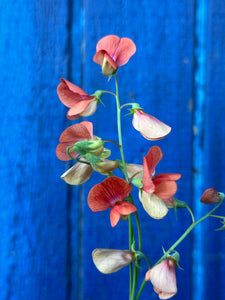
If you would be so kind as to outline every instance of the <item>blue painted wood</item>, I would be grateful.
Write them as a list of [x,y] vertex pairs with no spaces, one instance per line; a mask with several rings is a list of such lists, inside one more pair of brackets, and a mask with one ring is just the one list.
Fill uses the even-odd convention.
[[[2,111],[0,137],[2,142],[0,160],[0,222],[1,228],[0,253],[0,299],[26,300],[119,299],[128,299],[128,267],[113,275],[104,275],[98,272],[92,263],[91,252],[95,247],[116,248],[128,248],[127,223],[121,220],[115,229],[110,227],[109,212],[92,213],[87,205],[87,196],[90,188],[105,178],[97,173],[82,187],[70,188],[58,178],[71,165],[56,160],[55,149],[61,132],[72,123],[66,119],[66,108],[57,100],[56,89],[60,77],[64,77],[82,87],[91,95],[97,88],[114,89],[113,79],[108,83],[101,73],[100,67],[92,62],[97,41],[104,35],[115,34],[132,38],[137,46],[137,51],[128,64],[118,71],[121,100],[121,104],[135,100],[140,103],[144,110],[172,126],[172,133],[164,140],[154,143],[147,141],[134,130],[131,124],[131,117],[125,117],[126,109],[122,114],[126,161],[140,163],[151,145],[156,144],[163,148],[164,158],[157,167],[157,172],[181,172],[183,177],[178,184],[177,198],[187,201],[199,216],[207,210],[199,202],[199,198],[204,189],[213,186],[224,193],[224,152],[225,148],[223,118],[225,86],[223,82],[225,57],[224,53],[225,37],[223,30],[225,19],[225,4],[218,0],[174,1],[108,1],[45,1],[18,1],[13,4],[0,2],[1,17],[0,22],[1,37],[0,41],[1,97],[0,106]],[[178,293],[173,299],[224,299],[224,232],[215,233],[213,229],[218,227],[218,222],[214,220],[198,229],[177,248],[181,255],[180,263],[185,271],[178,270]],[[140,216],[143,234],[143,250],[154,263],[159,257],[161,246],[168,248],[182,233],[191,219],[186,211],[178,211],[176,220],[172,210],[163,221],[152,221],[141,207],[137,192],[133,192]],[[103,138],[117,140],[114,99],[110,96],[102,98],[107,109],[100,104],[95,115],[86,119],[94,122],[94,134]],[[144,291],[142,299],[158,299],[149,282]],[[113,158],[120,157],[116,145],[108,146],[112,149]],[[144,263],[140,271],[143,277],[148,267]]]
[[0,285],[0,299],[7,300],[67,299],[67,282],[66,277],[67,267],[67,209],[66,205],[67,193],[67,188],[62,182],[59,177],[64,170],[65,164],[59,162],[55,156],[55,149],[60,133],[64,128],[65,108],[57,102],[56,88],[60,76],[67,76],[68,63],[67,50],[67,31],[68,13],[66,3],[61,1],[19,1],[15,3],[1,1],[0,7],[1,11],[0,27],[1,35],[0,43],[1,93],[1,110],[2,114],[0,136],[2,142],[0,160],[0,179],[1,183],[0,196],[0,222],[1,230],[0,253],[1,268]]
[[[224,66],[225,57],[224,52],[225,39],[223,30],[225,19],[225,4],[219,1],[197,1],[198,5],[197,8],[199,19],[197,23],[199,30],[197,34],[199,50],[198,56],[198,77],[195,79],[200,83],[196,90],[198,94],[195,100],[197,101],[196,115],[197,127],[196,136],[198,143],[194,144],[195,161],[197,164],[198,173],[196,173],[195,189],[198,195],[206,189],[210,187],[214,187],[219,191],[224,191],[224,160],[223,155],[225,146],[224,139],[225,133],[223,123],[223,111],[225,107],[224,97],[225,87],[222,79],[225,71]],[[215,220],[210,220],[205,222],[196,232],[195,238],[197,246],[197,250],[194,254],[194,259],[193,263],[194,275],[195,299],[212,299],[213,296],[219,299],[224,299],[224,275],[225,259],[223,251],[225,243],[224,238],[224,232],[214,232],[214,230],[223,224]],[[196,210],[200,214],[208,210],[196,201]],[[224,207],[219,211],[223,216],[225,212]],[[193,198],[198,201],[197,197]],[[197,155],[200,151],[201,155]]]

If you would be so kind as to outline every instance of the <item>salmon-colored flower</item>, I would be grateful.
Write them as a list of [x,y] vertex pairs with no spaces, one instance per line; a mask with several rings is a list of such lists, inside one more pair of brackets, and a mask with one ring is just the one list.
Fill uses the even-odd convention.
[[[61,135],[59,140],[60,142],[56,149],[56,154],[59,159],[63,161],[67,161],[71,159],[68,155],[67,152],[67,147],[71,146],[77,142],[83,140],[93,140],[93,125],[92,123],[87,121],[83,121],[83,122],[73,125],[67,128]],[[72,157],[76,158],[78,155],[78,153],[71,151],[70,153]]]
[[177,188],[176,180],[179,180],[181,176],[180,174],[172,173],[164,173],[154,176],[155,172],[155,168],[159,161],[162,159],[163,155],[161,150],[158,146],[154,146],[150,148],[148,153],[143,160],[143,190],[140,194],[140,199],[143,205],[148,214],[154,218],[158,219],[163,217],[168,213],[168,208],[173,207],[173,201],[172,197],[176,194]]
[[205,204],[210,204],[217,203],[221,200],[217,191],[215,188],[210,188],[206,190],[201,197],[200,201]]
[[99,98],[95,95],[89,95],[84,91],[80,88],[72,83],[64,79],[60,79],[61,81],[57,88],[57,92],[60,100],[66,107],[70,108],[67,114],[67,118],[71,120],[75,120],[81,116],[90,116],[96,111],[98,102],[99,102]]
[[176,266],[176,261],[171,258],[167,258],[155,266],[146,273],[145,280],[149,282],[150,280],[153,285],[154,290],[158,295],[160,299],[168,299],[174,296],[177,292],[177,285],[175,268]]
[[92,253],[92,255],[93,261],[96,267],[101,273],[108,274],[113,273],[128,265],[134,261],[135,261],[135,253],[129,250],[106,249],[95,249]]
[[133,115],[133,119],[132,123],[134,128],[141,133],[142,136],[149,140],[158,140],[163,138],[169,134],[171,130],[171,127],[170,127],[164,123],[152,116],[146,113],[140,108],[136,109],[134,109]]
[[131,39],[127,38],[119,38],[118,36],[114,35],[108,35],[104,37],[97,43],[96,49],[96,53],[93,59],[95,63],[96,63],[102,66],[102,71],[104,76],[108,76],[114,74],[119,67],[127,63],[132,55],[136,52],[136,47],[134,43]]
[[126,216],[136,211],[136,207],[132,204],[126,201],[124,201],[128,196],[132,190],[132,186],[123,179],[118,177],[108,177],[104,181],[100,183],[95,185],[90,191],[88,197],[88,204],[90,208],[93,212],[103,211],[111,208],[110,215],[110,219],[112,227],[116,226],[116,225],[121,217]]

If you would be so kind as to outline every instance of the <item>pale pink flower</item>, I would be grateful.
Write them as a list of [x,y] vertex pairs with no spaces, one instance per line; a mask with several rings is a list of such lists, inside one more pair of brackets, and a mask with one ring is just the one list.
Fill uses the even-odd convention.
[[171,258],[167,258],[155,266],[146,273],[145,280],[149,282],[150,280],[153,285],[154,290],[158,295],[160,299],[168,299],[174,296],[177,292],[177,285],[175,268],[176,266],[176,261]]
[[158,140],[163,138],[169,134],[171,130],[171,127],[170,127],[164,123],[152,116],[146,113],[141,109],[135,109],[134,113],[133,114],[133,119],[132,123],[135,129],[141,133],[146,139],[151,140]]

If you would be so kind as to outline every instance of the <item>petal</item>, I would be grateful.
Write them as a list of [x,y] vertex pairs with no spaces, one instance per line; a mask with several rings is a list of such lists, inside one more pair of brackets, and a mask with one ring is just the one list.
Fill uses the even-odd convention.
[[156,195],[152,194],[148,194],[143,191],[142,190],[141,202],[145,210],[152,218],[156,219],[160,219],[164,217],[165,217],[168,212],[168,209],[166,205],[163,200],[157,197]]
[[120,214],[118,210],[114,207],[113,207],[110,212],[110,218],[111,226],[114,227],[116,226],[120,219]]
[[177,286],[175,268],[175,263],[171,260],[168,258],[152,268],[149,276],[152,283],[157,293],[159,293],[159,298],[161,294],[161,299],[167,299],[171,297],[175,294],[177,293]]
[[163,173],[156,175],[154,179],[155,180],[159,180],[160,178],[160,181],[175,181],[180,179],[181,178],[181,174],[175,173]]
[[[134,174],[136,179],[137,178],[141,178],[142,177],[141,172],[143,172],[143,166],[139,164],[126,164],[126,166],[128,173],[129,178],[133,177],[134,176]],[[136,174],[138,175],[136,175],[135,174]]]
[[57,91],[59,98],[64,105],[68,107],[71,107],[77,102],[84,99],[88,99],[91,97],[87,94],[81,89],[67,80],[61,79],[61,83],[58,85],[57,90]]
[[115,207],[120,214],[121,215],[128,215],[132,213],[137,211],[137,208],[132,204],[128,202],[124,201],[123,202],[119,202],[115,204],[114,209]]
[[115,53],[120,43],[120,39],[121,40],[118,36],[114,35],[108,35],[99,40],[96,47],[96,52],[100,51],[101,50],[105,50],[110,56],[114,56]]
[[[93,172],[93,171],[92,167],[88,164],[82,163],[77,162],[74,166],[65,172],[61,177],[65,182],[71,185],[78,185],[82,184],[88,180]],[[81,159],[84,160],[86,159]]]
[[105,76],[111,75],[114,71],[118,68],[116,63],[113,59],[105,50],[100,50],[102,51],[97,52],[93,58],[93,61],[98,64],[102,66],[105,58],[108,63],[108,65],[104,66],[104,68],[103,72]]
[[[59,159],[63,161],[68,161],[72,159],[68,156],[67,151],[67,147],[71,146],[71,142],[66,142],[68,143],[62,143],[58,144],[57,148],[56,149],[56,155],[58,158]],[[76,158],[78,155],[79,154],[73,151],[70,152],[70,153],[72,157]]]
[[120,42],[117,49],[116,50],[114,55],[117,65],[117,67],[119,67],[127,63],[132,55],[136,52],[136,47],[134,43],[131,39],[127,38],[122,38],[120,41]]
[[113,171],[118,167],[119,163],[118,161],[111,160],[103,158],[102,157],[102,161],[101,162],[97,162],[97,167],[94,167],[94,169],[98,172],[99,172],[103,174],[108,174],[108,173]]
[[135,256],[134,252],[127,250],[106,249],[95,249],[92,253],[93,262],[99,271],[105,274],[108,274],[113,273],[117,271],[123,267],[128,265],[135,260]]
[[114,206],[116,202],[121,201],[127,198],[132,189],[132,186],[125,181],[124,179],[117,177],[108,177],[110,178],[106,178],[103,182],[96,185],[90,190],[88,197],[88,204],[92,211],[101,211],[109,208]]
[[201,197],[200,201],[205,204],[211,204],[216,203],[220,201],[220,198],[219,198],[217,190],[214,188],[210,188],[206,190]]
[[87,107],[81,114],[81,116],[90,116],[94,114],[97,108],[98,102],[96,99],[96,96],[94,100],[90,101]]
[[151,147],[148,153],[143,159],[143,188],[146,193],[150,193],[149,194],[154,192],[155,188],[152,178],[153,173],[154,175],[155,168],[159,161],[162,159],[163,155],[161,150],[160,147],[156,146],[152,146],[154,147]]
[[176,193],[177,189],[177,185],[175,181],[166,181],[156,180],[154,179],[155,190],[154,193],[156,196],[164,200],[167,200],[173,197]]
[[91,139],[92,137],[90,133],[91,129],[93,126],[91,122],[83,121],[85,122],[83,122],[76,124],[73,125],[67,128],[61,135],[59,141],[62,143],[66,143],[71,142],[70,146],[71,145],[80,140]]
[[142,110],[141,109],[137,109],[133,117],[133,125],[136,130],[140,131],[140,132],[146,139],[151,140],[158,140],[163,138],[169,134],[171,130],[171,127],[170,127],[164,123],[152,116],[146,113]]

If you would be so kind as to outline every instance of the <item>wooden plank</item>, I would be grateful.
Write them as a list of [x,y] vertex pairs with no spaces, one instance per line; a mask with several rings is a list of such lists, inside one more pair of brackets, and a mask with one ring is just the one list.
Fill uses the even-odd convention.
[[[197,12],[199,12],[199,17],[197,25],[202,26],[203,32],[198,32],[198,40],[202,47],[200,52],[197,57],[199,69],[204,70],[201,80],[201,84],[196,87],[196,91],[200,97],[196,97],[197,103],[201,103],[201,109],[198,105],[196,112],[199,116],[199,123],[197,128],[196,136],[198,140],[198,144],[193,145],[196,147],[195,154],[200,151],[201,155],[195,158],[199,162],[197,168],[199,172],[195,175],[197,179],[195,186],[198,196],[206,189],[210,187],[214,187],[219,191],[224,192],[224,167],[225,163],[223,154],[225,149],[223,118],[223,111],[225,107],[224,95],[225,89],[223,81],[225,70],[224,66],[225,58],[224,52],[225,38],[223,29],[225,24],[225,3],[218,1],[198,1]],[[193,286],[196,287],[194,295],[194,299],[212,299],[212,297],[219,299],[223,299],[225,291],[224,288],[224,274],[225,258],[223,254],[224,244],[224,236],[223,232],[215,232],[214,229],[220,226],[220,222],[211,219],[196,231],[195,239],[197,242],[197,250],[194,254],[193,268],[194,268]],[[203,213],[210,209],[200,205],[196,196],[196,211]],[[221,208],[220,214],[224,215],[224,208]]]
[[[108,84],[101,74],[100,67],[93,64],[92,59],[97,41],[106,34],[115,34],[132,38],[137,46],[137,52],[126,67],[122,67],[118,73],[120,84],[121,103],[129,102],[133,99],[141,104],[145,111],[157,117],[173,127],[173,131],[165,140],[155,143],[151,143],[145,140],[132,128],[130,117],[123,118],[124,140],[127,161],[141,163],[142,158],[153,144],[159,145],[163,150],[165,158],[157,168],[157,172],[180,172],[183,176],[179,183],[179,188],[177,197],[189,203],[191,198],[192,150],[192,111],[191,107],[193,66],[192,56],[193,52],[193,26],[194,6],[193,1],[165,1],[161,3],[152,1],[134,1],[130,2],[112,1],[85,1],[85,37],[86,43],[85,52],[84,87],[87,92],[91,93],[100,88],[105,89],[113,88],[113,80]],[[128,269],[124,269],[119,273],[107,276],[99,273],[92,264],[91,252],[95,247],[114,248],[128,248],[127,224],[121,221],[115,229],[110,228],[108,212],[92,213],[89,209],[86,201],[89,189],[104,178],[100,176],[94,176],[85,186],[83,246],[84,244],[83,263],[83,299],[90,299],[118,299],[128,299]],[[189,224],[189,217],[187,212],[178,212],[178,219],[174,220],[174,212],[170,212],[168,216],[161,222],[151,220],[141,207],[136,193],[134,195],[139,210],[144,238],[143,250],[155,263],[159,256],[162,244],[166,249],[173,243],[184,230],[184,217]],[[105,139],[116,139],[116,124],[114,119],[115,111],[115,104],[109,96],[104,102],[107,108],[99,107],[97,113],[88,119],[94,121],[94,133]],[[181,253],[181,266],[185,269],[184,273],[178,269],[178,299],[190,299],[191,292],[190,287],[191,283],[190,276],[191,249],[190,238],[177,248]],[[154,293],[150,284],[147,284],[143,295],[143,299]],[[148,267],[143,263],[142,279]]]
[[67,3],[60,1],[23,1],[19,0],[15,2],[0,2],[1,18],[0,22],[1,38],[0,42],[1,92],[1,106],[2,116],[0,136],[2,142],[0,160],[1,169],[0,210],[1,237],[0,248],[1,270],[0,287],[0,299],[24,300],[51,299],[67,299],[66,265],[67,255],[67,209],[66,205],[67,189],[59,177],[64,171],[64,163],[59,163],[55,156],[55,150],[59,136],[65,125],[65,108],[57,102],[56,88],[60,76],[67,76],[68,65],[67,48],[67,26],[68,18]]

